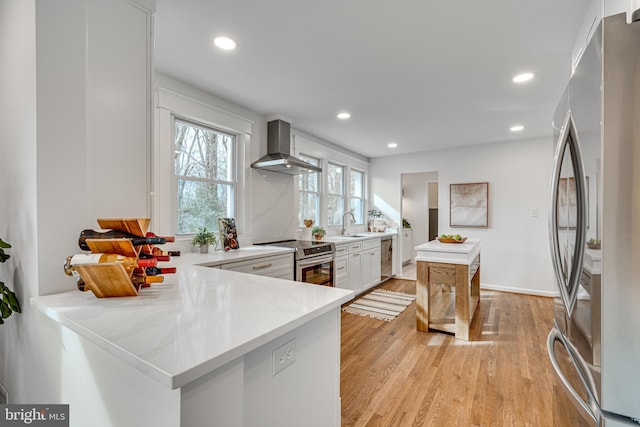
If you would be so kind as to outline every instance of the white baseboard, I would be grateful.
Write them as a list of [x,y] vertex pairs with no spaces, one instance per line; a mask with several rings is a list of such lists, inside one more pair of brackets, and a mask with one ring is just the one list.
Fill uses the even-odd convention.
[[503,286],[487,284],[480,284],[480,288],[486,290],[490,290],[504,292],[523,294],[529,295],[549,297],[555,297],[559,296],[558,292],[552,291],[545,291],[528,289],[518,288]]

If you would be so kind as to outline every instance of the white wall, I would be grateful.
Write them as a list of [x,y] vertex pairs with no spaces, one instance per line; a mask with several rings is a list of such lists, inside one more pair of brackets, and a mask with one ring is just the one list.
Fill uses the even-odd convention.
[[[126,68],[127,61],[108,61],[98,66],[97,62],[116,52],[128,53],[133,44],[122,45],[117,38],[88,38],[88,22],[112,21],[106,12],[126,10],[127,15],[141,17],[139,9],[125,2],[97,0],[0,0],[0,129],[0,196],[0,236],[12,244],[10,260],[0,270],[5,282],[16,291],[23,310],[23,314],[11,316],[0,330],[2,345],[0,350],[1,380],[8,387],[11,403],[48,403],[65,402],[61,385],[66,358],[60,344],[60,334],[47,327],[49,321],[30,307],[29,300],[34,296],[75,289],[74,280],[64,275],[62,265],[65,257],[78,251],[77,240],[80,230],[97,226],[95,219],[100,215],[140,216],[147,211],[146,185],[148,173],[146,156],[134,163],[136,167],[123,167],[120,161],[106,162],[102,155],[89,156],[91,152],[102,154],[106,148],[125,157],[131,148],[135,154],[147,152],[144,131],[147,113],[143,112],[142,133],[133,134],[126,132],[114,137],[121,129],[129,129],[126,120],[104,126],[99,117],[103,108],[111,110],[110,119],[119,118],[116,112],[131,113],[119,107],[120,97],[129,95],[127,86],[118,84],[107,90],[99,90],[97,85],[88,88],[88,78],[98,72]],[[106,29],[121,35],[132,27],[105,25]],[[113,136],[106,142],[92,138],[97,132],[106,137],[107,131]],[[147,21],[136,19],[135,30]],[[127,79],[134,77],[124,72],[120,77]],[[117,44],[118,49],[109,49],[109,43]],[[118,188],[127,189],[121,193],[112,190]],[[112,168],[103,168],[109,163],[113,163]],[[94,49],[97,42],[102,49]]]
[[[553,158],[553,141],[551,137],[517,142],[490,144],[416,154],[373,159],[371,163],[371,197],[387,207],[388,215],[393,216],[401,210],[401,174],[428,172],[434,171],[438,173],[439,191],[439,233],[458,234],[482,240],[482,251],[481,282],[485,287],[544,295],[551,295],[554,291],[554,281],[547,234],[547,214],[549,202],[548,187]],[[489,228],[483,229],[449,227],[449,183],[489,182]],[[538,217],[532,217],[532,209],[537,209]]]

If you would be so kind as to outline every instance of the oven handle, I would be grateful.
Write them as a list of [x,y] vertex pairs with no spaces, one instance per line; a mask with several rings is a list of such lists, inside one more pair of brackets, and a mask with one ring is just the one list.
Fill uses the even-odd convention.
[[331,255],[314,257],[309,259],[298,261],[298,266],[301,267],[305,267],[320,264],[325,262],[334,261],[334,256],[332,253]]

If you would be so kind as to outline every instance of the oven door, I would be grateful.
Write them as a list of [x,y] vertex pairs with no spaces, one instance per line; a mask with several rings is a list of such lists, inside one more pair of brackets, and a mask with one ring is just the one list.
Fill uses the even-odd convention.
[[296,261],[296,281],[333,287],[334,285],[334,256],[332,253],[331,255],[327,255],[310,258]]

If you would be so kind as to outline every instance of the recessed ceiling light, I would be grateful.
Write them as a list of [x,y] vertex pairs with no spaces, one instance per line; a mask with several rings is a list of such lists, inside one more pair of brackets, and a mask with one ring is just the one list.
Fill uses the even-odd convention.
[[512,132],[521,132],[524,128],[524,126],[520,125],[515,125],[510,128],[511,133]]
[[398,144],[394,142],[390,142],[392,143],[387,144],[388,148],[395,148],[399,145]]
[[337,114],[337,118],[342,120],[346,120],[350,118],[351,117],[350,113],[346,112],[341,112]]
[[237,42],[232,38],[228,36],[216,36],[213,41],[215,45],[221,49],[226,50],[234,50],[237,46]]
[[535,76],[533,75],[535,74],[527,72],[529,73],[524,73],[517,75],[514,77],[513,77],[512,81],[516,83],[522,83],[530,80]]

